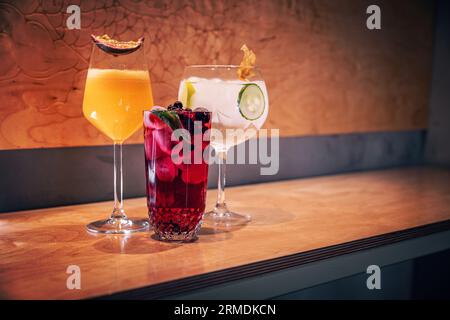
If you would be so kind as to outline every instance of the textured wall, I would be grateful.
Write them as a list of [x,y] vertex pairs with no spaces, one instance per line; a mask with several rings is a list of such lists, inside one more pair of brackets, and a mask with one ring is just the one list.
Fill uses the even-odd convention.
[[[106,34],[123,39],[134,39],[143,34],[146,36],[146,50],[153,83],[155,102],[162,105],[174,100],[183,68],[186,64],[201,63],[238,63],[240,59],[239,46],[245,42],[256,52],[268,85],[271,107],[267,126],[279,128],[284,136],[357,132],[421,129],[426,127],[431,61],[433,6],[431,1],[376,1],[382,8],[382,31],[370,31],[365,28],[366,8],[372,1],[359,0],[283,1],[266,0],[130,1],[123,0],[81,1],[34,0],[0,1],[0,149],[94,145],[109,144],[108,139],[103,136],[82,117],[81,104],[91,45],[88,34]],[[67,5],[79,3],[82,7],[81,30],[67,30],[65,26]],[[141,142],[141,134],[137,133],[129,142]]]

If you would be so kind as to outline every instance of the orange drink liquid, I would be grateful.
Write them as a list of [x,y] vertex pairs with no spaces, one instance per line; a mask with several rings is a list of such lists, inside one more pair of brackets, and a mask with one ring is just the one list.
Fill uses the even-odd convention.
[[137,70],[97,69],[93,68],[88,70],[83,103],[83,112],[85,117],[98,129],[114,141],[120,143],[127,139],[138,129],[142,126],[143,110],[153,105],[153,100],[149,74],[147,71]]

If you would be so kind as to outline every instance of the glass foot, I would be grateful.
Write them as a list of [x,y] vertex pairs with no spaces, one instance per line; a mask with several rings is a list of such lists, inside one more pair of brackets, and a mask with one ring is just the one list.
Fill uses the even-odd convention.
[[244,225],[251,221],[251,216],[247,215],[244,215],[229,211],[228,209],[222,209],[216,208],[211,211],[204,214],[203,221],[207,224],[212,226],[223,227],[227,227],[225,228]]
[[99,220],[86,225],[87,230],[92,233],[111,234],[129,234],[129,233],[145,231],[149,230],[149,223],[147,219],[116,218],[110,218],[103,220]]

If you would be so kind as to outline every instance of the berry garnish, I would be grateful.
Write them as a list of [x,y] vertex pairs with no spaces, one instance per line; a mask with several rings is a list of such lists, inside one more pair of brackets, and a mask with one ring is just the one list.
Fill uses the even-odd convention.
[[176,101],[175,103],[174,101],[173,107],[176,109],[183,109],[183,105],[180,101]]
[[183,110],[183,104],[181,102],[177,101],[167,107],[168,110],[173,111],[179,111]]
[[208,122],[209,120],[210,113],[209,113],[208,109],[202,107],[198,107],[194,109],[195,115],[195,120]]

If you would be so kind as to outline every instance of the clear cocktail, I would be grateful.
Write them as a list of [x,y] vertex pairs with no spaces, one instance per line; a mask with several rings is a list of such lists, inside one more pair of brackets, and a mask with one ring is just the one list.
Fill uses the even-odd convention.
[[[213,210],[205,214],[205,220],[213,224],[227,227],[246,223],[252,218],[247,215],[243,215],[230,211],[225,203],[225,167],[227,151],[232,147],[255,136],[267,118],[269,106],[268,95],[266,85],[257,68],[249,66],[244,69],[240,66],[232,65],[198,65],[187,67],[179,87],[179,99],[189,107],[203,107],[212,112],[212,128],[219,131],[211,135],[211,145],[218,154],[219,166],[218,189],[218,196],[216,204]],[[242,79],[237,76],[242,69],[246,72],[247,78]]]

